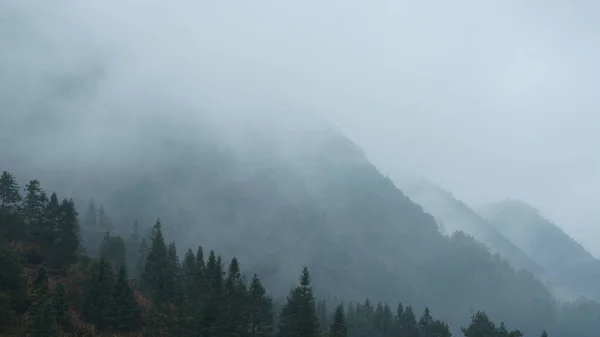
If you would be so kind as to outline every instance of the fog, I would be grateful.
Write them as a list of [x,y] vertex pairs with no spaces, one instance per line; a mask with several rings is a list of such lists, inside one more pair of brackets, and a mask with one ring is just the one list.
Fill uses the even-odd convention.
[[[434,1],[304,1],[300,2],[264,1],[89,1],[59,0],[50,2],[6,0],[0,2],[0,141],[10,142],[30,126],[32,113],[61,112],[71,123],[60,123],[61,136],[40,134],[20,142],[21,150],[45,156],[49,146],[80,156],[84,149],[106,149],[106,155],[128,154],[127,141],[143,134],[139,126],[150,123],[169,124],[175,129],[204,124],[207,118],[221,126],[215,134],[235,138],[238,128],[257,120],[278,120],[300,131],[309,127],[299,115],[308,114],[328,119],[362,147],[382,172],[395,178],[408,174],[423,176],[443,186],[468,203],[477,204],[511,197],[531,203],[594,253],[600,255],[600,213],[595,202],[600,196],[599,137],[594,135],[600,124],[597,116],[599,80],[597,36],[600,25],[594,16],[600,6],[592,1]],[[53,121],[38,115],[35,120],[42,125]],[[111,135],[98,125],[111,125]]]

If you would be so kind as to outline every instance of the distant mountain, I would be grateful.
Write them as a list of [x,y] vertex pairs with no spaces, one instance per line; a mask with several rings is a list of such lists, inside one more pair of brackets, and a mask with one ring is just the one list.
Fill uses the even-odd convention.
[[[456,333],[478,309],[529,335],[537,335],[543,327],[556,335],[574,334],[583,337],[595,337],[600,325],[595,318],[583,318],[575,324],[561,317],[585,316],[589,310],[576,305],[567,308],[556,304],[548,289],[528,271],[516,271],[504,260],[492,255],[480,243],[461,233],[445,236],[440,234],[435,219],[407,196],[373,166],[360,148],[334,128],[318,127],[295,131],[283,124],[258,127],[246,137],[237,130],[213,129],[209,126],[171,127],[165,122],[139,127],[130,139],[117,133],[122,128],[115,125],[104,131],[119,140],[118,147],[108,148],[96,140],[78,139],[83,144],[88,144],[83,154],[58,148],[48,146],[50,130],[43,130],[44,137],[36,140],[37,130],[24,130],[18,134],[45,153],[43,158],[12,145],[22,143],[14,137],[10,143],[0,144],[0,152],[11,160],[2,162],[3,168],[13,172],[21,179],[39,178],[47,189],[74,196],[81,206],[82,220],[90,198],[103,205],[118,232],[127,236],[135,219],[143,226],[151,226],[159,215],[163,223],[166,237],[176,241],[180,251],[204,242],[206,249],[217,249],[227,259],[234,255],[251,271],[256,271],[275,296],[284,297],[296,281],[298,269],[305,265],[310,267],[319,295],[346,300],[361,300],[365,297],[392,302],[412,303],[419,312],[427,306],[441,319],[449,323]],[[221,138],[228,132],[237,138],[229,143]]]
[[453,194],[426,180],[420,179],[403,184],[402,188],[408,196],[436,218],[441,231],[447,235],[451,235],[455,232],[462,231],[470,235],[487,246],[492,253],[496,253],[503,257],[516,269],[527,269],[537,276],[545,275],[546,269],[533,260],[495,227],[474,211],[465,203],[455,198]]
[[568,296],[584,296],[600,301],[600,262],[580,244],[567,234],[559,227],[541,215],[537,209],[521,201],[513,200],[507,200],[502,202],[477,207],[477,211],[524,252],[548,271],[548,278],[557,289],[561,289]]

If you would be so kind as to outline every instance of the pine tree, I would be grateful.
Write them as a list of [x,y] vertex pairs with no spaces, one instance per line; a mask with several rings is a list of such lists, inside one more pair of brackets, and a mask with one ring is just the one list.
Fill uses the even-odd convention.
[[159,307],[169,303],[173,285],[173,275],[169,275],[171,268],[171,261],[168,256],[167,246],[166,246],[162,232],[162,226],[159,218],[153,228],[151,239],[151,244],[149,248],[140,284],[143,290],[149,293],[153,302]]
[[246,323],[248,319],[248,313],[245,305],[247,302],[247,291],[246,286],[242,278],[238,260],[234,257],[229,265],[227,277],[225,281],[224,294],[224,307],[222,318],[226,326],[225,329],[227,336],[238,337],[246,335]]
[[422,316],[419,320],[417,326],[417,327],[419,331],[419,336],[423,337],[427,337],[431,335],[431,331],[430,331],[434,322],[432,317],[431,316],[429,308],[426,307]]
[[114,315],[115,319],[114,326],[115,330],[122,332],[129,332],[138,330],[140,326],[141,316],[141,309],[130,286],[129,287],[127,272],[125,266],[122,266],[119,271],[117,279],[112,291],[113,303],[115,310]]
[[462,327],[461,329],[465,337],[470,337],[493,336],[496,334],[497,330],[495,324],[489,320],[488,316],[483,312],[479,311],[474,315],[472,316],[470,325],[466,328]]
[[102,258],[100,261],[94,263],[86,284],[84,291],[84,299],[82,309],[82,317],[87,321],[95,325],[102,330],[107,330],[114,326],[115,318],[115,308],[113,295],[114,275],[112,269],[106,260]]
[[19,193],[19,187],[14,177],[8,172],[4,171],[0,177],[0,237],[4,238],[10,241],[15,239],[24,238],[26,233],[21,223],[20,212],[21,214],[21,197]]
[[405,308],[400,324],[400,329],[403,335],[407,337],[419,337],[419,330],[417,324],[416,317],[413,310],[410,305]]
[[548,335],[546,331],[547,330],[543,330],[541,336],[542,337],[548,337]]
[[126,245],[124,240],[119,236],[113,236],[108,232],[104,234],[104,238],[99,250],[99,256],[105,258],[111,265],[115,270],[119,270],[125,266]]
[[222,319],[223,311],[223,287],[224,283],[223,279],[224,275],[224,270],[221,257],[216,255],[214,251],[210,251],[208,260],[206,266],[206,293],[204,297],[205,305],[202,311],[202,318],[200,324],[202,327],[202,332],[204,335],[217,336],[224,336],[224,328]]
[[54,294],[52,301],[52,304],[54,311],[55,320],[58,325],[64,329],[70,328],[70,322],[69,305],[67,296],[66,289],[63,283],[59,282],[55,285]]
[[[54,239],[54,243],[52,246],[52,264],[55,268],[64,270],[68,268],[68,266],[77,262],[81,244],[78,216],[73,200],[64,199],[59,206],[55,228]],[[51,200],[50,205],[54,204]]]
[[271,336],[273,332],[273,307],[271,298],[268,297],[265,290],[256,274],[254,274],[250,285],[248,297],[248,310],[250,326],[249,329],[249,337],[262,337]]
[[315,337],[320,335],[320,324],[316,312],[315,301],[310,284],[310,275],[307,267],[304,267],[302,273],[299,286],[293,289],[287,298],[287,302],[284,306],[280,315],[278,336],[283,337]]
[[342,304],[337,306],[333,315],[333,320],[330,326],[329,335],[328,337],[347,337],[347,328],[345,319],[344,314],[344,309]]
[[46,209],[46,205],[48,202],[48,198],[46,194],[42,189],[38,180],[31,180],[26,186],[26,195],[23,204],[23,212],[25,221],[28,231],[28,235],[31,241],[38,244],[44,243],[44,237],[46,221],[45,222]]

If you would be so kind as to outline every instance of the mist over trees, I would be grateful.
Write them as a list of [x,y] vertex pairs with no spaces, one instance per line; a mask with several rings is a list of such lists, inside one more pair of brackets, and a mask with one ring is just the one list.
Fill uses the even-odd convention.
[[[152,228],[147,253],[137,257],[145,267],[139,279],[129,279],[126,262],[118,266],[106,258],[108,251],[101,250],[98,257],[94,258],[81,254],[80,229],[77,213],[70,208],[74,204],[66,199],[61,219],[54,222],[57,195],[53,193],[50,199],[40,198],[38,218],[28,216],[26,198],[20,202],[18,186],[10,173],[4,172],[0,188],[2,221],[0,228],[4,233],[18,223],[27,229],[7,240],[4,235],[0,246],[1,260],[4,266],[0,274],[0,313],[0,334],[23,333],[32,336],[67,336],[73,333],[84,336],[99,336],[105,333],[142,334],[146,336],[377,336],[399,336],[448,337],[452,335],[448,324],[432,318],[429,308],[417,319],[411,306],[398,305],[394,313],[389,305],[380,302],[374,307],[368,299],[361,303],[337,304],[328,312],[325,302],[318,302],[313,293],[310,273],[308,267],[303,267],[298,285],[291,289],[281,304],[279,314],[275,315],[275,306],[256,273],[248,284],[243,276],[238,260],[233,257],[226,268],[221,257],[211,250],[206,260],[201,245],[195,254],[190,248],[181,261],[178,257],[176,243],[166,244],[159,218]],[[477,312],[462,330],[465,336],[495,336],[499,337],[522,336],[519,330],[510,331],[502,324],[496,327],[483,312]],[[65,228],[73,229],[66,233],[77,233],[71,246],[62,245],[59,233]],[[34,253],[65,248],[63,257],[58,264],[53,255],[38,257]],[[46,195],[36,180],[26,186],[36,186],[36,195]],[[31,227],[46,234],[41,238],[32,238]],[[105,234],[104,243],[120,238]],[[26,188],[30,201],[32,188]],[[81,228],[84,232],[93,228]]]

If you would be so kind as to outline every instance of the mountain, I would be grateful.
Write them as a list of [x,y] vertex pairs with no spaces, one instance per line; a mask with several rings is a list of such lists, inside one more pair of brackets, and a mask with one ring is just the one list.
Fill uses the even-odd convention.
[[[323,296],[347,300],[361,300],[365,297],[392,302],[413,303],[418,311],[427,306],[457,332],[476,310],[482,310],[514,327],[535,336],[544,326],[554,332],[574,331],[572,324],[559,319],[579,312],[579,306],[568,309],[556,304],[548,290],[528,271],[516,271],[505,261],[491,254],[475,240],[459,232],[449,237],[440,234],[435,219],[409,198],[371,164],[361,149],[334,128],[318,124],[296,131],[283,121],[246,134],[223,129],[216,132],[206,125],[172,127],[167,123],[151,123],[136,130],[138,137],[123,142],[113,151],[92,140],[80,139],[81,144],[96,143],[77,155],[50,147],[41,139],[29,142],[47,150],[43,159],[5,143],[0,145],[0,153],[7,154],[6,168],[21,178],[36,170],[45,188],[76,196],[84,220],[89,199],[103,205],[118,233],[129,235],[134,219],[148,228],[159,215],[164,223],[165,235],[184,249],[205,241],[206,248],[221,251],[226,259],[237,255],[247,268],[257,272],[276,296],[284,296],[297,279],[297,270],[306,264],[311,268],[316,286],[315,291]],[[598,322],[583,317],[577,326],[580,336],[593,336]],[[21,137],[35,138],[35,132],[20,132]],[[223,133],[235,135],[235,139],[223,139]],[[109,129],[119,139],[118,127]]]
[[477,211],[535,261],[548,270],[554,287],[561,289],[565,296],[583,296],[600,301],[600,262],[580,244],[569,236],[559,227],[547,219],[535,208],[521,201],[513,200],[507,200],[502,202],[487,205],[479,206]]
[[539,276],[545,274],[545,268],[533,260],[495,227],[474,211],[465,203],[455,198],[451,193],[428,181],[422,179],[402,185],[403,189],[410,198],[424,207],[424,209],[435,217],[442,232],[446,235],[451,235],[455,232],[462,231],[470,235],[487,246],[493,254],[498,254],[507,260],[515,269],[525,269],[531,271],[534,275]]

